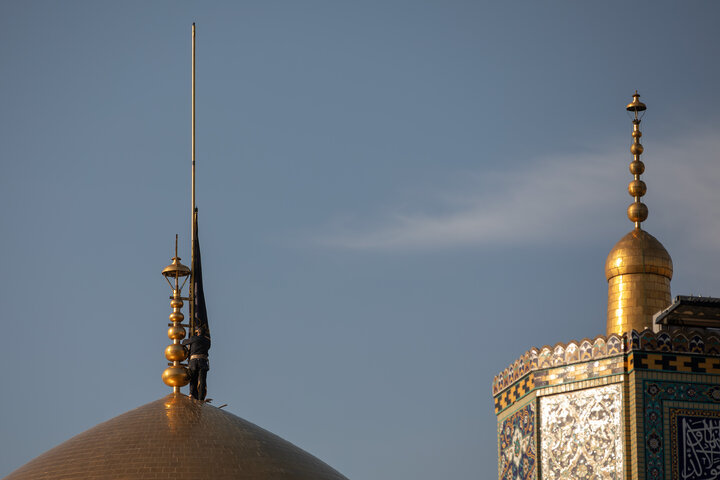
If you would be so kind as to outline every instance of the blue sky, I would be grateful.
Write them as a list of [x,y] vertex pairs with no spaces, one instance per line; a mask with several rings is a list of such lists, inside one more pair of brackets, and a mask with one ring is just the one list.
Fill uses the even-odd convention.
[[0,280],[6,364],[0,408],[0,477],[78,432],[168,393],[161,380],[170,292],[159,271],[171,260],[174,235],[179,232],[183,259],[189,260],[190,24],[198,22],[197,189],[207,302],[213,334],[209,395],[233,412],[303,447],[354,480],[386,479],[491,478],[496,474],[496,427],[490,388],[492,377],[531,347],[604,334],[606,301],[605,255],[633,225],[625,218],[631,124],[624,110],[636,88],[649,108],[642,125],[649,215],[645,228],[664,243],[675,263],[673,294],[720,295],[719,130],[718,6],[709,2],[408,2],[390,1],[152,2],[4,2],[0,7],[2,181],[0,188],[3,265]]

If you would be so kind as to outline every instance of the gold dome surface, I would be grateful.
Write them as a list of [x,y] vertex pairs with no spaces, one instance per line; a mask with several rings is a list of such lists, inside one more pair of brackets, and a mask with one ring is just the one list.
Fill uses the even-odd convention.
[[667,307],[671,301],[670,281],[674,272],[671,258],[667,251],[657,239],[643,230],[636,228],[623,237],[611,250],[606,261],[605,270],[608,286],[607,335],[616,334],[621,335],[632,330],[642,331],[653,327],[653,315]]
[[636,228],[624,236],[611,250],[606,261],[605,270],[607,281],[618,275],[637,273],[651,273],[660,275],[672,279],[673,267],[670,255],[661,243],[654,237],[645,231]]
[[284,480],[348,480],[344,476],[305,451],[269,432],[228,412],[191,399],[182,394],[171,394],[98,425],[70,439],[36,458],[9,475],[5,480],[76,479],[164,479],[185,480],[211,479]]

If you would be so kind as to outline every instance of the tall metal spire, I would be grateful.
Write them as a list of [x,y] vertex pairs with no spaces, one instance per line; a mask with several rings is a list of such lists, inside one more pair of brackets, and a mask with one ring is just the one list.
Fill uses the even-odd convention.
[[[195,153],[196,149],[195,134],[195,91],[196,65],[195,61],[196,41],[196,26],[194,22],[192,25],[192,49],[191,72],[191,164],[192,162],[191,172],[191,266],[195,264],[196,223],[195,219],[196,211],[195,186]],[[190,329],[191,335],[194,331],[195,325],[195,272],[191,270],[189,292]]]
[[[169,363],[162,376],[164,383],[172,387],[174,393],[179,393],[181,387],[187,385],[189,381],[187,366],[181,362],[187,359],[188,351],[180,342],[186,335],[185,326],[190,326],[191,335],[194,330],[194,296],[195,292],[194,275],[192,269],[180,263],[180,259],[178,255],[178,237],[176,234],[175,245],[175,255],[172,259],[172,263],[162,271],[172,290],[171,303],[172,312],[169,317],[172,323],[168,324],[168,337],[174,342],[166,348],[165,355]],[[196,210],[195,205],[195,23],[192,23],[192,56],[191,79],[191,159],[192,163],[191,176],[191,201],[192,205],[191,216],[191,265],[194,265],[194,250],[196,238],[195,223]],[[190,320],[189,325],[181,324],[185,317],[182,312],[183,300],[189,300]],[[190,277],[189,293],[187,297],[182,297],[182,289]],[[183,279],[182,285],[179,279]]]
[[640,201],[640,198],[645,195],[647,188],[645,183],[640,179],[640,175],[644,172],[645,167],[640,157],[644,150],[640,140],[642,134],[639,128],[642,117],[639,113],[644,112],[647,108],[645,104],[639,101],[640,94],[636,91],[633,97],[633,101],[626,106],[627,111],[634,113],[632,138],[633,136],[633,143],[630,149],[634,158],[629,167],[630,171],[634,176],[634,180],[629,183],[628,188],[628,193],[634,198],[634,202],[628,207],[627,214],[630,221],[634,222],[636,228],[640,230],[642,221],[647,219],[648,213],[648,209],[646,205]]

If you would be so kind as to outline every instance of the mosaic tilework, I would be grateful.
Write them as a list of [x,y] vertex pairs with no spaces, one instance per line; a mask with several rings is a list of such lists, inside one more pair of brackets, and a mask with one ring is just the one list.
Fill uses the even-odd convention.
[[711,357],[700,355],[683,355],[671,353],[659,353],[631,352],[628,356],[629,369],[646,370],[658,370],[671,372],[720,374],[720,357],[715,356]]
[[495,412],[498,414],[529,393],[535,390],[593,380],[621,374],[627,371],[626,357],[622,355],[618,355],[611,357],[606,357],[599,360],[580,362],[535,371],[512,385],[495,397]]
[[561,393],[565,393],[618,383],[624,382],[625,377],[621,374],[597,378],[580,381],[545,387],[534,392],[536,397],[548,396]]
[[530,372],[540,369],[569,364],[576,362],[607,357],[630,351],[689,353],[713,355],[720,355],[720,336],[712,331],[689,329],[677,329],[672,331],[663,331],[655,333],[650,330],[639,332],[635,330],[623,336],[613,335],[568,342],[567,344],[559,343],[552,347],[532,348],[493,379],[493,395],[496,395]]
[[534,387],[538,388],[582,381],[590,379],[623,373],[626,371],[625,357],[621,355],[613,356],[594,361],[590,361],[537,371],[534,375]]
[[720,474],[720,411],[713,411],[678,408],[670,408],[669,412],[670,420],[671,467],[673,478],[688,480],[705,480],[711,478],[717,478]]
[[502,372],[493,378],[493,395],[496,395],[530,372],[534,370],[569,364],[576,362],[603,358],[625,352],[625,338],[614,334],[609,336],[599,336],[593,339],[585,339],[579,342],[571,341],[566,344],[558,343],[554,347],[546,346],[540,349],[532,348]]
[[690,329],[680,329],[671,331],[662,331],[657,333],[647,330],[640,332],[633,330],[630,334],[628,350],[641,350],[659,352],[696,353],[703,354],[720,355],[720,336],[710,331],[702,331]]
[[676,401],[691,402],[695,405],[700,404],[720,404],[720,385],[696,383],[687,383],[652,380],[643,380],[644,432],[646,479],[651,480],[660,480],[665,478],[665,453],[666,443],[664,427],[664,415],[663,402]]
[[531,374],[520,381],[514,384],[495,398],[495,410],[496,414],[500,412],[531,391],[534,387],[534,374]]
[[543,480],[564,479],[623,479],[623,471],[622,387],[619,383],[605,386],[576,391],[568,393],[541,397],[540,402],[541,471]]
[[524,354],[524,355],[514,362],[499,374],[494,377],[493,382],[493,395],[496,395],[533,370],[537,369],[537,364],[538,350],[534,348]]
[[499,462],[499,480],[536,480],[536,474],[535,417],[534,403],[530,403],[503,421],[500,425],[498,443],[500,451]]

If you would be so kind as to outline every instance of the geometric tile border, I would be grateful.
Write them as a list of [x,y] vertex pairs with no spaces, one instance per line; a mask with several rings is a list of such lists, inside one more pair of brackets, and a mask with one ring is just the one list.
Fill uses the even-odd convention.
[[596,359],[634,351],[696,354],[712,356],[720,356],[720,336],[715,332],[680,328],[670,331],[664,330],[657,333],[647,330],[640,332],[633,330],[629,334],[602,336],[596,338],[557,344],[553,347],[532,348],[500,373],[494,377],[492,386],[493,396],[495,396],[532,371]]
[[720,374],[720,357],[715,356],[709,357],[701,355],[680,355],[672,353],[658,353],[632,352],[629,356],[629,370],[657,370],[670,372],[693,373],[701,373]]
[[[593,360],[537,370],[520,379],[494,397],[495,414],[498,414],[511,406],[533,391],[541,395],[549,394],[550,391],[557,391],[557,387],[563,387],[560,391],[567,391],[585,387],[601,385],[596,382],[627,373],[626,357],[622,355],[616,355],[611,357],[606,357],[599,360]],[[613,382],[619,381],[616,378]]]
[[630,343],[627,350],[637,350],[665,352],[691,353],[717,355],[720,354],[720,337],[714,332],[689,329],[679,329],[671,331],[661,331],[657,333],[647,330],[640,332],[633,330],[630,336]]
[[720,375],[720,356],[703,354],[686,354],[658,352],[650,352],[635,350],[622,355],[606,356],[598,360],[592,359],[565,365],[553,366],[534,370],[510,385],[494,396],[494,405],[496,414],[500,413],[531,392],[536,391],[540,392],[544,389],[560,385],[568,385],[587,380],[592,380],[632,372],[636,370]]
[[511,388],[507,389],[495,398],[495,411],[497,414],[509,406],[515,403],[515,401],[521,398],[533,389],[534,385],[534,375],[530,374],[529,376],[511,386]]
[[614,334],[609,336],[599,336],[594,339],[585,339],[579,342],[572,341],[566,344],[558,343],[554,347],[546,346],[540,349],[532,348],[502,372],[494,377],[493,384],[493,392],[494,396],[510,386],[518,380],[532,371],[559,366],[617,355],[625,351],[625,343],[623,337]]

